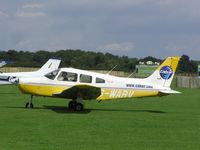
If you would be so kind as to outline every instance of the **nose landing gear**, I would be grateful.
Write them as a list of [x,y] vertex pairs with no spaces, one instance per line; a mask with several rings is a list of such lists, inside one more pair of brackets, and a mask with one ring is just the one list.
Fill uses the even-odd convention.
[[25,108],[34,108],[34,106],[32,102],[33,98],[33,95],[31,95],[31,99],[26,103]]

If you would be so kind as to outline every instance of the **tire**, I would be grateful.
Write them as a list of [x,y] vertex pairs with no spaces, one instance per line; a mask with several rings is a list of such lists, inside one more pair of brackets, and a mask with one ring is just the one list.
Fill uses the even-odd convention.
[[29,102],[27,102],[25,106],[25,108],[28,108],[29,104]]
[[77,103],[75,107],[75,111],[83,111],[84,106],[82,105],[84,104],[78,103]]
[[33,104],[31,102],[30,107],[30,108],[34,108]]
[[74,101],[70,101],[68,105],[69,110],[70,109],[73,109],[74,111],[76,104],[76,102]]
[[25,108],[33,108],[34,107],[32,103],[28,104],[30,103],[28,101],[25,106]]

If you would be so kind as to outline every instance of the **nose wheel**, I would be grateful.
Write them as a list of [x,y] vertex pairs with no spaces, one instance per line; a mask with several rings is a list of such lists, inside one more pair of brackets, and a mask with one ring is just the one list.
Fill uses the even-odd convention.
[[32,94],[30,100],[26,103],[25,108],[34,108],[34,106],[32,102],[33,98],[33,96]]
[[33,108],[33,106],[34,108],[33,103],[27,102],[25,106],[25,108]]
[[68,108],[73,110],[76,111],[83,111],[84,107],[83,104],[72,100],[72,101],[69,102],[68,107]]

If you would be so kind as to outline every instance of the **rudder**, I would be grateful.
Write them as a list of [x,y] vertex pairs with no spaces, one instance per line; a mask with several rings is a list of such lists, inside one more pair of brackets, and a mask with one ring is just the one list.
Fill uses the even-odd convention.
[[172,80],[174,76],[175,72],[177,68],[178,63],[180,59],[180,57],[176,56],[174,57],[170,57],[166,58],[164,62],[155,70],[153,74],[146,78],[147,82],[150,82],[157,85],[165,87],[170,87]]

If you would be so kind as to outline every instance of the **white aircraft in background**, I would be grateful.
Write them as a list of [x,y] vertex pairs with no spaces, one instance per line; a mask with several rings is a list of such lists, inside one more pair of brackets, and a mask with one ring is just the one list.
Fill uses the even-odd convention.
[[0,64],[0,68],[6,65],[8,63],[5,61],[1,61]]
[[38,96],[55,97],[63,98],[68,99],[73,99],[68,103],[68,108],[72,109],[76,111],[82,111],[84,107],[83,104],[83,100],[89,100],[94,99],[102,101],[106,100],[117,99],[123,99],[140,97],[155,96],[162,96],[174,93],[181,93],[170,89],[170,86],[173,78],[180,58],[178,57],[168,57],[155,71],[153,74],[148,77],[143,79],[137,78],[128,78],[112,76],[108,74],[103,74],[71,68],[64,68],[58,69],[45,75],[41,77],[19,78],[17,79],[19,88],[23,93],[32,95],[30,101],[26,103],[26,108],[33,108],[32,99],[34,95]]
[[36,77],[43,76],[48,73],[54,71],[56,69],[58,69],[60,64],[61,60],[57,59],[49,59],[38,71],[28,72],[18,72],[4,73],[0,73],[0,85],[5,84],[10,84],[14,83],[16,78],[20,78],[25,77],[25,78],[30,77]]

